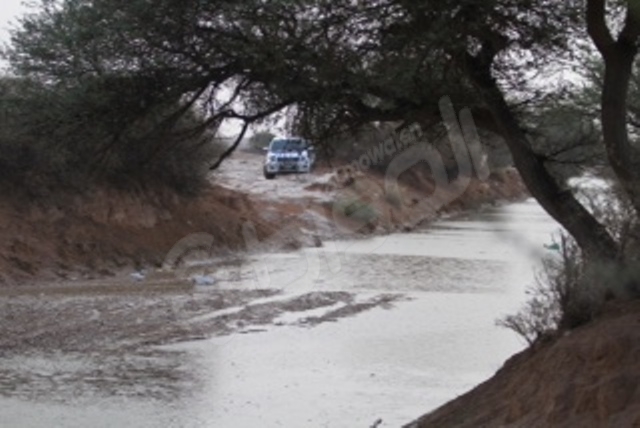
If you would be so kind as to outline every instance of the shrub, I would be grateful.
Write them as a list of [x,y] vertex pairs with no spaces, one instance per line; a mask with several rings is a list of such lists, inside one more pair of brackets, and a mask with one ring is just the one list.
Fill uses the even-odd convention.
[[640,297],[640,267],[637,266],[638,248],[637,236],[634,232],[638,230],[638,219],[623,194],[615,185],[610,185],[607,192],[602,192],[602,188],[584,188],[575,190],[580,199],[608,229],[621,246],[621,252],[618,262],[606,265],[598,264],[584,258],[575,241],[563,235],[558,244],[559,254],[543,259],[542,269],[538,272],[535,286],[526,291],[530,297],[523,308],[516,314],[507,316],[497,321],[498,325],[509,328],[519,334],[530,344],[555,334],[559,331],[575,328],[592,320],[601,313],[607,300],[615,299],[634,299]]
[[372,206],[358,199],[353,199],[337,200],[334,211],[339,213],[345,217],[363,224],[373,224],[378,218],[378,213]]
[[134,190],[165,187],[184,194],[196,193],[206,181],[209,166],[222,150],[207,127],[205,119],[176,99],[155,97],[149,94],[151,82],[136,78],[95,78],[72,83],[44,84],[22,78],[0,78],[0,112],[4,121],[0,133],[0,185],[5,193],[20,192],[33,198],[57,192],[86,191],[98,184],[128,190]]
[[275,137],[275,135],[267,131],[262,132],[258,132],[253,135],[249,138],[249,142],[250,146],[254,151],[258,151],[262,152],[264,148],[268,147],[270,143]]
[[389,191],[391,192],[386,192],[384,196],[385,200],[392,206],[397,209],[401,209],[403,206],[403,202],[402,195],[398,192],[400,191]]
[[509,315],[497,321],[498,325],[508,328],[520,335],[531,345],[540,340],[553,335],[559,329],[568,313],[574,311],[570,309],[575,291],[579,289],[582,277],[582,268],[577,249],[574,243],[563,236],[559,245],[559,254],[545,258],[537,275],[535,285],[527,290],[528,300],[520,311],[514,315]]

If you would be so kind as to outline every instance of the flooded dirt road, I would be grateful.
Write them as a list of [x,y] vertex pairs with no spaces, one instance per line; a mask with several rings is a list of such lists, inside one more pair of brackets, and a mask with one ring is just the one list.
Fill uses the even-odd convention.
[[[255,427],[398,427],[465,391],[492,375],[505,359],[522,348],[523,344],[512,332],[495,327],[495,319],[517,310],[524,298],[524,288],[533,282],[533,268],[557,227],[533,201],[489,210],[466,218],[438,222],[430,229],[363,240],[327,243],[322,247],[281,254],[255,254],[242,263],[214,264],[217,283],[211,287],[171,287],[107,293],[97,285],[95,292],[78,296],[68,290],[58,294],[3,296],[0,353],[0,427]],[[14,321],[36,318],[30,325]]]

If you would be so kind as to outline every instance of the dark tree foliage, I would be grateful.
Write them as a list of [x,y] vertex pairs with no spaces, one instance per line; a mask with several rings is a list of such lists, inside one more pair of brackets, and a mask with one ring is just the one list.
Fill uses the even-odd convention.
[[[640,184],[635,152],[627,130],[628,107],[627,95],[632,78],[640,24],[637,2],[596,0],[293,0],[289,1],[111,0],[44,0],[40,12],[24,19],[8,54],[16,72],[47,85],[67,85],[71,88],[83,87],[88,82],[135,82],[130,103],[123,99],[126,114],[115,116],[112,132],[121,128],[120,124],[163,105],[189,105],[197,101],[206,108],[206,122],[215,126],[225,119],[239,119],[245,124],[235,144],[213,164],[214,169],[236,148],[250,124],[292,105],[298,113],[296,131],[321,140],[372,121],[397,121],[405,124],[418,123],[425,129],[440,121],[438,99],[448,95],[457,108],[470,107],[479,126],[502,135],[529,190],[545,209],[571,233],[585,253],[599,261],[615,264],[620,256],[619,244],[608,231],[577,199],[553,171],[555,163],[575,160],[566,150],[554,150],[553,137],[571,150],[570,140],[582,140],[580,132],[564,138],[558,131],[558,125],[542,119],[540,107],[552,95],[530,83],[533,76],[556,68],[573,59],[575,40],[592,39],[604,63],[599,121],[605,155],[631,202],[640,212]],[[167,117],[177,118],[182,112],[178,109]]]
[[251,136],[249,140],[250,147],[257,151],[261,151],[265,148],[269,146],[270,142],[275,138],[275,135],[270,132],[266,131],[261,131],[263,132],[258,132]]

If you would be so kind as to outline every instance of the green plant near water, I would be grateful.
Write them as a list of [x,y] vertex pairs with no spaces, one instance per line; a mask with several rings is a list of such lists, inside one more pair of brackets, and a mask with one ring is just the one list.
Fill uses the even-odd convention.
[[369,224],[375,222],[379,216],[376,210],[369,204],[359,199],[354,198],[352,199],[345,199],[336,201],[335,211],[348,218],[362,223]]
[[544,259],[536,279],[536,285],[527,290],[529,299],[518,313],[507,316],[497,321],[498,325],[511,329],[521,336],[531,345],[544,339],[555,336],[559,332],[576,328],[591,321],[601,313],[609,300],[618,299],[627,300],[640,298],[640,268],[637,263],[640,246],[638,242],[638,219],[619,188],[612,186],[607,196],[603,197],[599,189],[581,189],[577,191],[583,202],[619,241],[623,244],[620,259],[627,262],[622,265],[613,263],[605,264],[587,258],[572,238],[563,235],[554,247],[554,252]]
[[385,194],[385,200],[392,206],[398,209],[401,209],[403,205],[402,195],[397,191],[391,191],[386,193]]
[[576,309],[570,310],[574,295],[580,285],[582,277],[582,264],[574,244],[563,237],[558,245],[558,253],[547,257],[543,261],[542,267],[537,274],[535,285],[527,290],[528,299],[520,311],[514,314],[503,317],[496,322],[497,325],[511,329],[527,341],[530,346],[545,338],[552,337],[559,329],[564,319],[568,316],[574,317],[578,315]]

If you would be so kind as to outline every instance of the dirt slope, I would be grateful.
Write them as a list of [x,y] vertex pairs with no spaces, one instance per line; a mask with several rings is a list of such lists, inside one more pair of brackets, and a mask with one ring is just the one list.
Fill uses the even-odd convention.
[[[456,213],[474,209],[484,204],[521,199],[527,192],[516,171],[508,168],[496,172],[486,181],[473,180],[461,180],[460,186],[454,183],[444,186],[435,184],[428,167],[416,167],[407,171],[400,176],[398,189],[389,192],[384,174],[372,170],[351,172],[339,165],[318,165],[312,174],[279,176],[273,180],[267,180],[261,177],[263,156],[245,152],[236,152],[212,177],[212,181],[218,185],[247,194],[268,220],[276,220],[284,212],[295,215],[302,227],[321,227],[319,233],[324,238],[361,233],[382,233],[410,229],[433,220],[445,213]],[[371,211],[372,222],[366,225],[344,217],[341,209],[355,202],[360,206],[366,205],[367,211]],[[326,221],[322,221],[315,214],[319,214]],[[272,212],[275,205],[279,213]],[[352,216],[362,220],[360,215]]]
[[[262,155],[238,152],[211,176],[211,186],[200,197],[189,199],[171,195],[131,195],[102,190],[83,196],[60,196],[53,201],[25,204],[0,199],[0,285],[16,285],[38,282],[97,279],[142,268],[158,269],[172,249],[185,238],[195,234],[205,235],[213,241],[204,249],[209,257],[250,249],[242,228],[248,223],[252,224],[261,243],[273,241],[276,250],[296,249],[301,246],[320,245],[323,240],[405,230],[433,220],[443,213],[454,213],[473,209],[483,204],[521,198],[526,192],[517,174],[509,170],[495,174],[486,182],[472,181],[461,191],[453,186],[449,190],[454,197],[445,192],[438,194],[451,202],[444,203],[433,197],[434,187],[427,170],[408,171],[404,176],[397,194],[385,193],[384,177],[373,173],[360,173],[353,177],[341,175],[340,170],[320,167],[312,174],[299,176],[280,176],[273,181],[262,178]],[[353,206],[365,208],[352,216],[348,211]]]
[[613,305],[599,320],[563,336],[551,343],[540,345],[511,358],[495,376],[466,394],[423,417],[405,428],[459,427],[640,427],[640,302]]
[[197,199],[179,198],[171,194],[165,197],[142,195],[134,196],[105,191],[81,197],[60,197],[55,203],[37,204],[22,206],[5,202],[0,208],[0,283],[12,285],[61,279],[89,279],[108,276],[123,268],[132,269],[145,266],[159,266],[175,244],[185,237],[197,233],[209,234],[214,242],[210,250],[219,252],[239,250],[245,247],[240,229],[244,220],[250,218],[255,222],[257,233],[263,237],[273,232],[267,222],[262,221],[247,196],[218,186],[213,186]]

